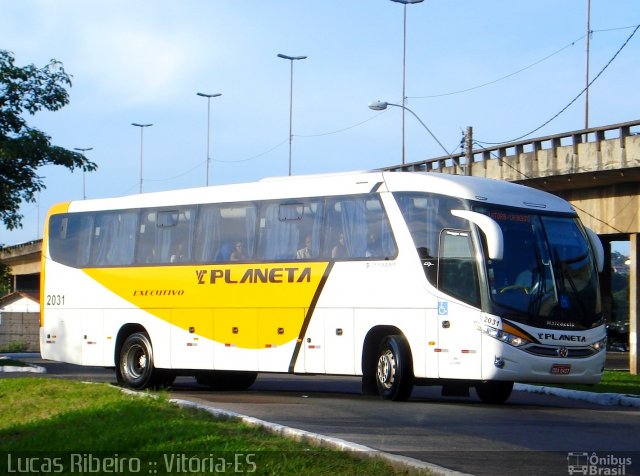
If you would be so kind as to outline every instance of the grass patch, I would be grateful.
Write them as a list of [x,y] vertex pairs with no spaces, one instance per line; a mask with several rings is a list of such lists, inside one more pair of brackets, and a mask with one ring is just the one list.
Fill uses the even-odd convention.
[[547,385],[564,388],[599,393],[616,393],[630,395],[636,395],[640,396],[640,375],[632,375],[627,371],[607,370],[604,374],[601,382],[595,385]]
[[[0,380],[0,451],[14,455],[14,467],[21,461],[38,454],[40,464],[47,455],[60,458],[60,463],[73,464],[70,459],[75,454],[94,454],[99,459],[113,456],[139,458],[142,462],[141,472],[159,474],[179,472],[175,465],[181,460],[184,464],[191,457],[205,465],[192,464],[183,474],[211,474],[211,465],[227,463],[226,472],[234,473],[236,454],[240,455],[241,471],[255,474],[372,475],[418,474],[402,468],[395,468],[378,458],[357,458],[352,454],[324,448],[274,435],[261,428],[246,425],[231,419],[216,419],[204,411],[181,408],[167,401],[165,392],[157,393],[158,398],[143,398],[125,394],[116,388],[101,384],[91,385],[73,381],[27,377]],[[0,473],[7,473],[7,455],[0,457]],[[79,467],[65,467],[63,474],[79,473]],[[167,465],[172,462],[172,472]]]

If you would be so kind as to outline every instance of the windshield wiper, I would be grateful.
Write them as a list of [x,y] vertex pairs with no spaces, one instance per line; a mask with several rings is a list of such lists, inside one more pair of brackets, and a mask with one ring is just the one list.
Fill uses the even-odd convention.
[[[562,290],[566,292],[565,279],[569,284],[574,296],[575,301],[578,303],[578,307],[581,315],[581,321],[585,321],[587,318],[587,312],[582,301],[579,297],[577,287],[570,273],[566,272],[566,264],[578,262],[585,257],[585,256],[563,261],[560,258],[557,248],[554,248],[554,257],[557,263],[560,276],[560,281],[562,284]],[[560,303],[561,307],[562,309],[562,303]]]
[[541,262],[541,257],[538,248],[534,244],[536,267],[533,271],[533,278],[529,292],[533,291],[534,294],[530,296],[528,308],[528,312],[530,316],[536,316],[539,312],[542,300],[544,283],[544,269]]

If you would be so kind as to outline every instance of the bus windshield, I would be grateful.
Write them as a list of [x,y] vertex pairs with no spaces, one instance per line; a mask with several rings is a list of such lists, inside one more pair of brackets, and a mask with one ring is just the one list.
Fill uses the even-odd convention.
[[486,265],[492,312],[510,319],[539,327],[562,328],[590,328],[599,323],[602,315],[597,273],[587,235],[576,217],[566,216],[531,214],[515,211],[482,207],[476,210],[493,218],[502,229],[504,238],[504,255],[502,260],[487,260]]

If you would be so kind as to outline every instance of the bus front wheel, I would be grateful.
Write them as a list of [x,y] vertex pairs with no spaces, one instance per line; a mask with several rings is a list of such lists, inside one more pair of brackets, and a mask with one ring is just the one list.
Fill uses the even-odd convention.
[[514,383],[505,381],[486,381],[476,385],[476,392],[483,403],[498,404],[504,403],[510,396],[512,392]]
[[404,336],[398,335],[392,335],[384,338],[379,347],[376,368],[376,382],[379,394],[383,399],[392,400],[405,400],[409,398],[413,388],[413,379],[410,353],[408,344]]
[[154,368],[152,346],[147,334],[142,332],[138,332],[127,337],[122,346],[119,357],[118,370],[119,383],[121,383],[125,386],[134,389],[139,390],[154,386]]

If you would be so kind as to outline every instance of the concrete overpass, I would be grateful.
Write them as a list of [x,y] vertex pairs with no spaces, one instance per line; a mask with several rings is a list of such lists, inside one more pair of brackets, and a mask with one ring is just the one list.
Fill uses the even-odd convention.
[[[640,309],[640,286],[638,275],[640,268],[640,223],[639,219],[640,199],[640,120],[580,130],[474,150],[469,147],[462,153],[389,167],[384,170],[403,171],[423,171],[477,176],[510,181],[520,183],[559,195],[572,203],[584,224],[596,232],[604,243],[607,254],[606,262],[610,262],[610,242],[615,241],[630,241],[630,370],[636,374],[640,369],[637,334]],[[602,280],[605,311],[611,316],[610,288],[611,268],[606,267]],[[467,144],[472,144],[471,133],[467,130]]]

